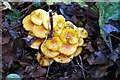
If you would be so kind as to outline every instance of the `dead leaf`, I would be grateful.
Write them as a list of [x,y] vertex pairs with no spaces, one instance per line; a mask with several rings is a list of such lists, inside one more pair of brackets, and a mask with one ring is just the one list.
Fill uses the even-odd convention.
[[95,59],[93,55],[91,54],[87,59],[87,60],[89,64],[89,65],[93,65],[95,63]]
[[103,52],[101,51],[97,52],[94,53],[97,55],[97,56],[95,60],[95,64],[104,64],[108,63],[107,55]]
[[92,46],[90,41],[85,49],[88,49],[91,53],[96,51],[94,49]]
[[47,70],[44,68],[38,67],[40,68],[35,71],[30,73],[30,74],[33,78],[38,77],[39,77],[43,76],[46,72]]

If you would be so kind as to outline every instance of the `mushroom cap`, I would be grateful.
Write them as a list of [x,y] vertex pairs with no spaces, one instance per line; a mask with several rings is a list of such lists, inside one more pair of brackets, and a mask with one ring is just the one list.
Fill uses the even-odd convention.
[[[49,12],[47,12],[44,17],[43,21],[43,25],[45,28],[46,29],[50,30],[51,28],[50,21]],[[57,25],[57,14],[55,14],[52,16],[53,20],[53,27],[54,29]]]
[[73,59],[73,55],[68,56],[61,54],[59,55],[54,58],[53,58],[56,62],[61,63],[68,63]]
[[35,36],[32,31],[29,31],[28,33],[28,37],[32,37]]
[[37,61],[39,62],[41,66],[48,66],[52,64],[54,60],[46,57],[44,56],[40,56],[42,55],[38,52],[36,56]]
[[49,58],[53,58],[59,55],[60,53],[56,51],[56,52],[48,49],[46,46],[46,43],[44,41],[41,46],[41,50],[44,55]]
[[58,17],[57,24],[58,22],[57,26],[60,28],[64,28],[65,24],[65,19],[62,15],[58,15]]
[[70,21],[66,21],[65,23],[65,27],[70,27],[74,24]]
[[39,38],[35,38],[37,39],[32,43],[30,47],[34,49],[39,49],[40,44],[43,42],[43,39]]
[[59,28],[58,25],[54,30],[54,36],[60,36],[62,32],[63,28]]
[[60,35],[60,39],[61,39],[63,43],[65,43],[69,42],[71,44],[76,44],[78,41],[78,35],[74,30],[70,28],[67,28],[63,30],[61,34],[63,35]]
[[25,17],[22,22],[23,24],[23,28],[28,31],[32,31],[34,24],[31,20],[31,19],[30,15],[29,15]]
[[52,39],[48,39],[46,42],[46,47],[51,50],[54,51],[58,51],[62,45],[62,41],[58,38],[60,37],[53,37]]
[[75,50],[76,52],[77,46],[78,45],[74,44],[64,43],[59,50],[60,53],[65,55],[68,56],[74,54]]
[[42,9],[38,9],[34,11],[31,13],[31,20],[33,23],[37,25],[41,25],[43,21],[44,16],[46,13],[46,11]]
[[48,30],[46,30],[42,25],[38,26],[40,25],[34,25],[33,30],[34,35],[40,38],[46,38],[46,37],[48,34]]
[[73,57],[77,57],[82,51],[82,47],[77,47],[77,49],[73,55]]
[[37,51],[36,58],[39,63],[41,58],[42,57],[40,53],[38,52]]
[[40,62],[39,62],[41,66],[48,66],[52,64],[54,60],[49,58],[47,58],[44,56],[45,57],[41,57]]
[[83,38],[79,38],[78,42],[78,46],[82,46],[84,42]]
[[83,38],[87,38],[88,34],[88,32],[83,28],[78,27],[80,28],[78,28],[79,32],[79,37]]

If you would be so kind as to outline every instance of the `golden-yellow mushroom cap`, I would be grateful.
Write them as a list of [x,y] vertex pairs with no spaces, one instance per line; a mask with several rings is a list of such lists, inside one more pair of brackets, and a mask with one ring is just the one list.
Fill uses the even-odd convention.
[[43,21],[44,16],[46,13],[46,11],[42,9],[38,9],[34,11],[31,13],[31,20],[33,23],[37,25],[41,25]]
[[72,27],[73,23],[70,21],[66,21],[65,23],[65,27]]
[[78,46],[82,46],[84,42],[83,38],[79,38],[78,42]]
[[87,38],[88,34],[88,32],[83,28],[78,28],[79,32],[79,37],[83,38]]
[[66,21],[65,23],[65,27],[68,28],[70,28],[74,30],[74,32],[78,34],[78,28],[70,21]]
[[57,26],[60,28],[64,28],[65,24],[65,19],[62,15],[58,15],[58,17],[57,24],[58,22]]
[[38,52],[37,51],[36,58],[39,63],[41,58],[42,57],[40,53]]
[[[50,20],[49,13],[50,12],[47,12],[44,17],[43,21],[43,25],[45,28],[46,29],[50,30],[51,28]],[[52,16],[53,20],[53,27],[54,29],[57,25],[57,14],[56,14]]]
[[40,63],[41,66],[48,66],[52,64],[54,60],[49,58],[46,58],[45,56],[41,58],[39,63]]
[[30,15],[29,15],[25,17],[22,22],[23,24],[23,28],[28,31],[32,31],[34,24],[31,20],[31,19]]
[[77,46],[76,44],[72,45],[74,44],[64,43],[66,44],[63,44],[59,50],[60,53],[65,55],[68,56],[74,54],[75,50],[76,52]]
[[58,38],[60,37],[53,37],[52,39],[48,39],[46,42],[46,47],[51,50],[54,51],[58,51],[62,45],[62,41]]
[[37,39],[32,43],[30,47],[34,49],[39,49],[40,44],[43,42],[43,39],[39,38],[35,38]]
[[46,37],[48,34],[48,30],[46,30],[42,25],[38,26],[40,25],[34,25],[33,30],[33,34],[37,37],[42,38],[46,38]]
[[61,63],[68,63],[73,59],[73,55],[68,56],[61,54],[59,55],[54,58],[53,58],[56,62]]
[[63,28],[59,28],[57,25],[56,28],[54,30],[54,36],[60,36],[62,32]]
[[40,56],[42,55],[38,52],[36,56],[37,61],[39,62],[41,66],[48,66],[52,64],[54,60],[46,57],[44,56]]
[[63,43],[65,43],[69,42],[71,44],[76,44],[78,41],[78,34],[76,34],[76,33],[73,29],[69,28],[70,29],[64,29],[61,34],[60,36],[60,40],[61,39]]
[[77,49],[73,55],[73,57],[77,57],[82,51],[82,47],[77,47]]
[[41,50],[44,55],[49,58],[53,58],[59,55],[61,53],[57,52],[50,50],[46,47],[46,43],[44,41],[41,46]]
[[29,31],[28,33],[28,37],[32,37],[35,36],[32,31]]

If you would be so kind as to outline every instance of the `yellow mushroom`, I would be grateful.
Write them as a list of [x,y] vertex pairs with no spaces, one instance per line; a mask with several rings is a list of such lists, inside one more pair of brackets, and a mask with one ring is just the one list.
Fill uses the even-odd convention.
[[52,39],[48,39],[46,42],[46,47],[51,50],[54,51],[58,51],[62,45],[62,41],[58,38],[60,37],[53,37]]
[[59,28],[57,25],[54,29],[54,36],[60,36],[62,32],[64,29],[65,28]]
[[38,9],[34,11],[31,13],[31,20],[33,23],[37,25],[41,25],[43,21],[44,16],[46,13],[46,11],[42,9]]
[[65,24],[65,19],[62,15],[58,15],[58,18],[57,23],[59,24],[57,24],[59,28],[64,28]]
[[54,60],[49,58],[44,57],[46,56],[40,56],[42,55],[38,52],[36,56],[37,61],[39,62],[41,66],[48,66],[52,64]]
[[37,39],[32,43],[30,47],[34,49],[39,49],[40,44],[43,42],[43,39],[39,38],[35,38]]
[[37,61],[40,62],[42,56],[41,55],[39,52],[37,52],[36,57]]
[[29,31],[28,34],[28,38],[30,36],[31,37],[35,36],[32,31]]
[[46,46],[46,43],[44,41],[41,46],[41,50],[44,55],[49,58],[53,58],[59,55],[60,53],[56,51],[56,52],[48,49]]
[[73,57],[77,57],[82,51],[82,47],[78,47],[74,54],[73,53]]
[[[49,12],[47,12],[44,17],[43,21],[43,25],[45,28],[46,29],[50,30],[51,28],[50,19]],[[53,27],[54,29],[57,25],[57,14],[56,14],[52,16],[53,20]]]
[[88,34],[88,32],[83,28],[78,27],[80,28],[78,28],[79,32],[79,37],[83,38],[87,38]]
[[33,34],[37,37],[42,38],[46,38],[46,37],[48,34],[48,30],[46,30],[42,25],[38,26],[40,25],[34,25],[33,32]]
[[78,42],[78,46],[82,46],[84,42],[83,38],[79,38]]
[[59,50],[60,53],[65,55],[68,56],[74,54],[75,50],[76,52],[77,46],[76,44],[72,44],[66,43],[64,44],[63,44]]
[[66,29],[67,28],[71,28],[75,30],[78,28],[70,21],[66,21],[65,24]]
[[68,56],[61,54],[59,55],[54,58],[53,58],[56,62],[61,63],[68,63],[73,59],[73,55]]
[[76,44],[78,41],[78,35],[73,29],[69,28],[68,29],[64,29],[61,34],[60,36],[60,40],[61,39],[63,43],[67,43],[68,42],[71,44]]
[[22,22],[23,24],[23,28],[28,31],[32,31],[34,24],[31,20],[31,19],[30,15],[29,15],[25,17]]

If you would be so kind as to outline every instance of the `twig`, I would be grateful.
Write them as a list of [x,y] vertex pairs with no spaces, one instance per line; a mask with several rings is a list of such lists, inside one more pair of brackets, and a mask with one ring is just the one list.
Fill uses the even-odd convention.
[[[21,12],[24,12],[25,11],[25,13],[20,17],[23,18],[26,14],[29,11],[30,7],[32,7],[33,3],[32,4],[25,8]],[[26,10],[26,11],[25,10]]]
[[108,34],[109,43],[111,52],[113,53],[113,49],[111,40],[111,36],[109,35]]
[[119,38],[116,36],[112,34],[109,35],[111,36],[119,40],[120,40],[120,38]]
[[48,72],[49,74],[50,65],[51,64],[49,64],[46,75],[46,79],[47,78],[49,77]]
[[20,11],[20,12],[24,12],[25,10],[30,8],[30,6],[31,8],[34,3],[31,4],[27,7]]
[[73,62],[72,60],[71,63],[72,64],[75,71],[76,73],[77,71],[77,69],[74,63]]
[[80,61],[80,65],[77,59],[76,60],[79,66],[80,67],[81,67],[84,80],[85,78],[86,80],[85,72],[84,71],[82,59],[80,55],[79,54]]
[[53,23],[52,10],[50,8],[49,12],[50,24],[51,27],[49,36],[51,39],[54,35],[53,24]]

